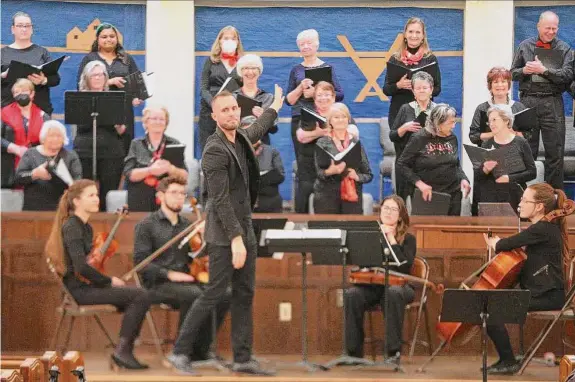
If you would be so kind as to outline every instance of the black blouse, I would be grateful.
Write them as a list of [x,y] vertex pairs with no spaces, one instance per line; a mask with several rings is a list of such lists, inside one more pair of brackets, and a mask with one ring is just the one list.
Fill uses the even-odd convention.
[[227,78],[231,76],[237,81],[239,86],[243,83],[242,79],[237,72],[235,66],[230,73],[221,61],[217,63],[213,63],[211,59],[207,58],[204,64],[201,76],[200,88],[201,102],[201,106],[204,110],[211,110],[211,103],[213,96],[215,96],[224,83]]

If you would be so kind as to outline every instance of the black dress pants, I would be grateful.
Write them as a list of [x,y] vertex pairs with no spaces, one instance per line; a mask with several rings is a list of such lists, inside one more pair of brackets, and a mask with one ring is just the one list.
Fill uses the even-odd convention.
[[[123,170],[123,158],[99,158],[96,162],[97,177],[96,181],[100,184],[99,185],[100,211],[106,211],[106,196],[109,191],[118,189]],[[82,169],[83,178],[92,179],[92,157],[88,158],[80,158]]]
[[224,301],[230,282],[232,286],[231,312],[232,326],[232,346],[234,358],[234,362],[241,363],[247,362],[251,359],[253,336],[253,316],[252,307],[255,288],[255,270],[257,251],[257,242],[252,228],[247,228],[248,237],[243,237],[247,252],[247,256],[244,266],[239,269],[234,269],[232,262],[232,253],[230,245],[220,246],[208,243],[207,249],[209,254],[210,274],[209,282],[202,295],[196,299],[181,326],[178,338],[173,349],[173,354],[183,354],[187,355],[193,352],[193,345],[199,337],[201,332],[213,309]]
[[[179,325],[180,330],[195,300],[200,297],[204,290],[204,286],[198,283],[178,282],[164,282],[154,287],[153,290],[155,294],[154,303],[165,303],[179,310],[180,314]],[[208,319],[202,326],[198,336],[193,346],[193,352],[188,355],[192,356],[196,356],[200,358],[205,358],[208,354],[210,345],[212,341],[212,319]],[[220,327],[230,306],[231,298],[231,290],[227,289],[224,298],[216,307],[216,315],[217,327]]]
[[313,201],[314,205],[314,212],[317,214],[357,214],[361,215],[363,213],[362,196],[361,190],[358,193],[358,202],[353,202],[343,201],[341,198],[340,184],[338,182],[335,186],[331,184],[330,185],[319,190],[315,186],[314,193],[314,197]]
[[76,288],[70,289],[71,294],[79,305],[90,305],[109,304],[115,306],[124,313],[121,326],[120,337],[133,341],[138,337],[143,321],[152,302],[149,292],[144,289],[129,287],[106,287],[100,288],[87,285]]
[[[505,325],[487,325],[487,333],[493,342],[502,361],[514,361],[515,359],[508,333]],[[528,311],[536,311],[557,310],[561,308],[565,301],[565,292],[561,289],[555,289],[538,296],[532,297],[531,298]]]
[[537,160],[539,149],[540,134],[542,139],[545,152],[545,163],[544,180],[554,188],[559,189],[564,189],[564,154],[566,127],[565,126],[565,115],[563,99],[561,95],[537,96],[526,94],[521,96],[521,101],[527,108],[536,107],[538,125],[532,130],[529,142],[534,159]]
[[206,103],[206,106],[202,100],[202,105],[200,111],[198,126],[199,130],[200,159],[203,154],[203,150],[207,141],[208,137],[212,135],[216,131],[217,125],[211,116],[211,109]]
[[[380,303],[383,311],[385,305],[384,296],[384,286],[376,285],[355,285],[345,290],[344,295],[345,303],[346,325],[346,342],[348,355],[355,357],[363,358],[364,328],[363,329],[364,317],[364,311]],[[401,351],[404,314],[406,305],[414,300],[415,293],[411,286],[406,285],[404,286],[390,286],[387,294],[388,300],[388,312],[384,312],[384,316],[387,321],[387,349],[384,351],[389,354]]]

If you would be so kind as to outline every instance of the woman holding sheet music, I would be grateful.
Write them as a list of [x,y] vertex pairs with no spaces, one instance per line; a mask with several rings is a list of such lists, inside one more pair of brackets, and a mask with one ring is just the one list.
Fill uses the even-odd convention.
[[[513,209],[517,210],[523,190],[527,187],[526,182],[536,178],[536,169],[529,145],[526,139],[516,134],[512,128],[514,119],[512,109],[507,105],[494,105],[487,110],[489,128],[490,126],[492,137],[482,143],[482,147],[489,150],[494,149],[502,149],[507,150],[505,156],[511,156],[517,159],[516,170],[510,170],[504,167],[504,163],[500,163],[490,160],[483,162],[481,166],[474,169],[475,181],[474,204],[483,202],[502,203],[510,203]],[[475,207],[473,213],[478,215]]]
[[228,78],[230,78],[229,83],[225,85],[226,90],[232,92],[238,89],[241,85],[242,81],[236,67],[239,59],[243,54],[243,47],[239,32],[234,26],[224,26],[219,32],[211,47],[210,55],[204,63],[201,76],[200,88],[201,104],[198,127],[199,129],[199,137],[200,153],[202,153],[208,137],[214,133],[216,129],[216,123],[212,118],[212,112],[211,105],[212,99],[222,88]]
[[383,90],[384,94],[391,97],[389,108],[388,122],[390,127],[394,125],[394,121],[402,105],[414,101],[414,95],[412,91],[412,83],[408,75],[406,74],[398,78],[390,76],[390,65],[394,65],[404,69],[406,73],[410,70],[431,64],[429,72],[433,74],[433,88],[432,97],[439,95],[441,91],[441,78],[439,66],[436,56],[432,53],[428,43],[425,24],[421,18],[413,17],[406,22],[403,33],[403,39],[400,44],[399,49],[393,54],[389,60]]
[[[268,108],[273,102],[273,94],[265,91],[258,87],[258,80],[263,71],[263,64],[261,58],[254,54],[248,54],[243,56],[238,60],[236,68],[242,79],[243,86],[237,90],[233,92],[241,109],[241,114],[242,120],[247,117],[251,116],[256,118],[260,117],[264,110]],[[269,134],[275,134],[278,130],[277,124],[278,120],[276,118],[276,124],[262,137],[261,142],[267,145],[271,144]],[[251,107],[245,105],[258,103],[259,104]]]
[[[121,178],[125,153],[122,137],[126,129],[125,125],[98,125],[96,131],[96,176],[99,183],[100,197],[100,207],[106,212],[106,196],[108,191],[118,189]],[[79,91],[107,91],[109,77],[105,64],[98,60],[90,62],[85,66],[79,81]],[[93,153],[93,125],[78,125],[74,144],[74,148],[80,158],[84,175],[90,176],[93,171],[92,159]]]
[[143,112],[142,122],[146,133],[145,137],[133,139],[129,152],[124,161],[124,174],[127,181],[128,197],[128,206],[131,211],[155,211],[159,206],[156,202],[156,187],[160,179],[168,176],[175,176],[186,180],[188,175],[186,168],[183,154],[173,163],[166,159],[165,151],[175,146],[182,146],[179,141],[166,135],[165,131],[169,123],[169,111],[164,107],[146,107]]
[[408,182],[419,190],[424,200],[432,202],[432,192],[438,192],[450,194],[450,204],[447,214],[453,216],[459,216],[461,212],[461,204],[462,196],[467,196],[471,188],[467,178],[461,167],[458,154],[459,148],[458,139],[452,132],[456,122],[456,110],[447,104],[438,104],[431,112],[426,121],[425,128],[414,134],[408,143],[399,159],[398,167]]
[[[511,72],[505,68],[501,67],[494,67],[487,73],[487,86],[491,94],[491,99],[478,105],[475,111],[472,122],[469,129],[469,135],[470,141],[480,147],[483,142],[493,138],[494,133],[489,130],[486,113],[489,108],[495,105],[507,105],[511,107],[513,115],[527,108],[520,102],[515,101],[511,99],[509,94],[512,81]],[[529,140],[529,131],[524,132],[517,132],[518,135],[523,136]]]
[[[336,103],[331,106],[327,115],[327,134],[317,140],[315,151],[315,165],[317,176],[313,189],[314,197],[314,212],[320,214],[362,214],[362,185],[371,181],[373,177],[366,153],[357,136],[350,133],[348,127],[351,122],[351,116],[347,107],[342,103]],[[339,154],[346,152],[340,160],[333,159]]]
[[33,147],[25,152],[18,166],[15,179],[15,184],[24,187],[24,199],[23,210],[34,211],[55,211],[61,196],[72,181],[82,178],[82,170],[79,158],[75,152],[64,149],[64,145],[69,144],[65,126],[56,120],[49,120],[43,124],[40,134],[40,145]]
[[[1,65],[1,102],[3,107],[14,101],[11,90],[14,83],[8,79],[9,66],[11,61],[18,61],[27,64],[40,66],[51,61],[50,55],[47,49],[31,42],[31,38],[33,33],[33,24],[30,16],[23,12],[18,12],[13,16],[11,30],[14,37],[14,42],[4,47],[0,50]],[[48,114],[53,113],[53,107],[50,98],[50,87],[58,86],[60,82],[60,77],[58,73],[47,76],[42,73],[29,75],[27,79],[31,81],[35,86],[36,90],[35,104]]]
[[[96,38],[92,45],[91,50],[82,60],[78,70],[77,81],[79,82],[85,66],[90,62],[96,60],[104,63],[109,76],[107,83],[109,90],[125,90],[124,85],[126,81],[124,77],[139,71],[137,64],[133,58],[123,47],[119,40],[119,33],[115,26],[108,23],[101,23],[96,30]],[[125,123],[126,129],[122,136],[125,151],[127,151],[134,136],[134,114],[133,107],[140,105],[143,101],[126,94],[125,119]]]
[[[396,158],[399,158],[412,135],[418,131],[424,126],[428,115],[436,104],[432,100],[433,87],[434,81],[431,75],[425,72],[419,72],[414,74],[411,80],[411,87],[416,100],[402,105],[397,116],[394,121],[393,125],[390,125],[390,138],[394,145],[396,154]],[[404,176],[398,169],[397,160],[395,166],[395,193],[405,200],[413,191],[406,184]]]

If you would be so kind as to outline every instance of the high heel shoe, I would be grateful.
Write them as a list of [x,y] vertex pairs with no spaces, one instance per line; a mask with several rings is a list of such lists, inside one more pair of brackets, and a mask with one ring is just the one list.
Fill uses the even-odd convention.
[[113,370],[121,369],[138,370],[142,370],[150,368],[148,365],[140,363],[133,355],[125,356],[127,355],[122,355],[112,354],[111,359],[111,363],[110,365]]

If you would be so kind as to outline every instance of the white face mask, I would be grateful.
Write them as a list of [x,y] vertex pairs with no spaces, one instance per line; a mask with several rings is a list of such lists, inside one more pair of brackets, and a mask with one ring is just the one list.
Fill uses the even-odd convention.
[[236,40],[225,40],[221,42],[221,47],[223,52],[228,54],[235,53],[236,49],[238,44]]

